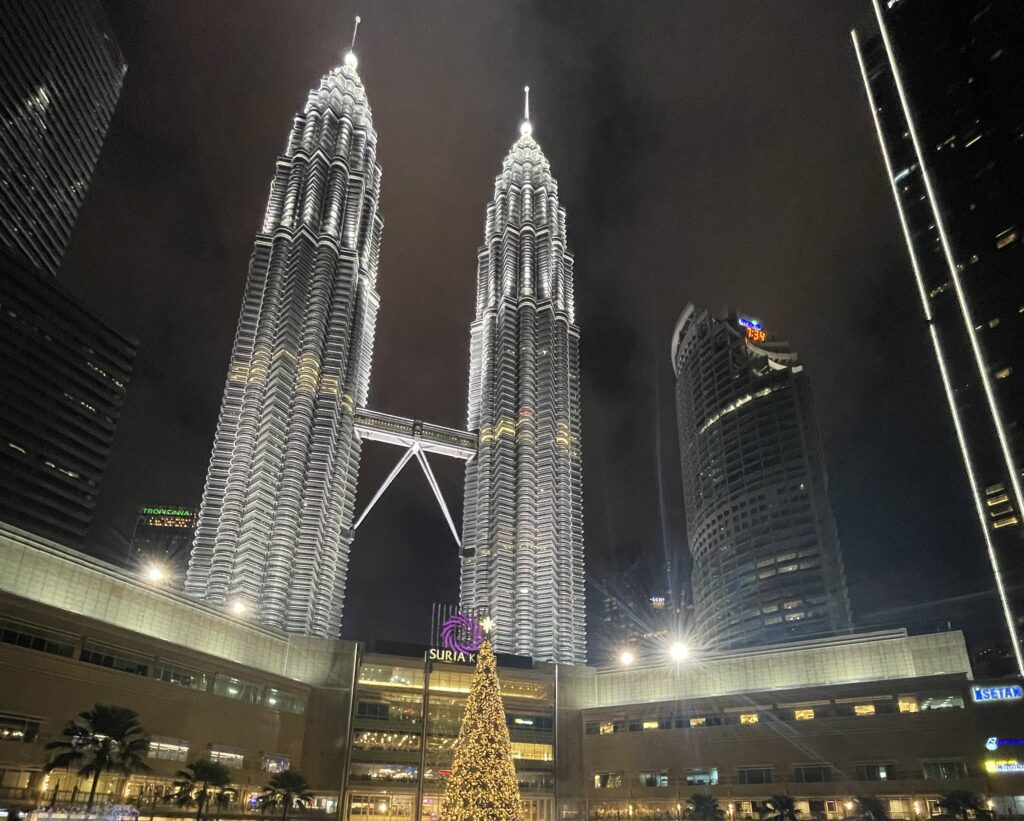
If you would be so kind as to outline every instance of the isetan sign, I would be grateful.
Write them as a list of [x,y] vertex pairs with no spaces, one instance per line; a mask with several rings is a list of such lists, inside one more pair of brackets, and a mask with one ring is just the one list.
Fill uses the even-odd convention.
[[971,687],[972,700],[977,703],[983,702],[1004,701],[1017,701],[1024,698],[1024,688],[1020,685],[976,685]]

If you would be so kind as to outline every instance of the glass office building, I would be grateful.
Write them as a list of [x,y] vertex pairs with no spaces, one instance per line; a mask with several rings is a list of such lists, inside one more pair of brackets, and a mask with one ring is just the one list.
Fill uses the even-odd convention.
[[30,262],[35,268],[52,275],[57,274],[123,85],[127,66],[111,33],[99,0],[5,0],[0,17],[0,243],[7,251]]
[[0,521],[69,546],[82,547],[92,518],[104,470],[108,461],[137,346],[82,307],[50,277],[40,277],[36,269],[0,251],[0,477]]
[[988,551],[1009,628],[1018,669],[1024,672],[1017,628],[1024,614],[1024,521],[1021,472],[1024,453],[1024,299],[1024,195],[1020,184],[1024,171],[1024,7],[1018,3],[994,3],[987,0],[907,0],[885,3],[873,0],[879,34],[865,39],[853,32],[855,51],[920,299],[920,307],[904,306],[908,322],[924,317],[923,331],[930,336],[962,454],[982,537],[974,548]]
[[760,321],[732,311],[719,316],[690,303],[677,322],[672,345],[687,532],[693,567],[694,632],[700,644],[724,648],[773,643],[849,631],[852,622],[836,530],[827,493],[827,478],[807,377],[795,351],[764,329]]

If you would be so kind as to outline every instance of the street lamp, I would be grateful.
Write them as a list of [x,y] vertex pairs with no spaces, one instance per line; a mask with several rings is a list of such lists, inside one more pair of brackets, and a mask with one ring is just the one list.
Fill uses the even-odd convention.
[[246,603],[240,599],[236,599],[231,605],[231,612],[237,616],[242,616],[246,614],[248,610]]
[[689,657],[690,651],[688,645],[681,641],[677,641],[671,645],[669,652],[672,660],[678,663],[683,661]]
[[620,652],[619,659],[620,664],[627,667],[633,664],[636,659],[635,654],[631,650],[627,649]]
[[152,585],[160,585],[168,581],[170,575],[166,568],[156,562],[152,562],[145,567],[143,571],[143,578]]

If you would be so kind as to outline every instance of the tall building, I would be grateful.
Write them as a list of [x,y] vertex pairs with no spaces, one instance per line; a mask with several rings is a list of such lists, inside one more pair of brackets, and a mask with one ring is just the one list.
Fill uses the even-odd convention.
[[51,277],[42,277],[34,267],[11,257],[0,248],[0,485],[0,521],[68,546],[82,547],[90,525],[104,470],[109,457],[137,346],[77,304]]
[[165,562],[174,565],[186,563],[194,539],[198,510],[192,508],[171,506],[152,505],[140,507],[129,548],[130,554],[129,558],[136,562],[154,561]]
[[993,3],[986,0],[902,0],[898,3],[873,1],[880,34],[865,42],[854,32],[854,45],[908,251],[925,321],[923,328],[933,346],[961,450],[984,544],[991,561],[1020,673],[1024,668],[1017,628],[1024,616],[1024,501],[1021,477],[1024,455],[1024,281],[1024,195],[1019,182],[1024,176],[1024,6],[1018,3]]
[[487,610],[496,623],[495,644],[499,650],[550,661],[584,663],[586,654],[580,428],[579,331],[575,323],[573,295],[573,259],[566,246],[565,216],[548,162],[533,137],[528,111],[519,136],[505,159],[487,210],[484,244],[478,252],[476,312],[471,328],[468,429],[478,435],[478,454],[467,463],[461,573],[461,604],[465,611]]
[[346,581],[360,445],[354,426],[354,409],[367,399],[378,298],[376,280],[382,228],[378,205],[381,174],[370,107],[351,52],[342,65],[325,75],[294,122],[284,155],[278,159],[263,226],[255,242],[185,588],[188,594],[286,631],[321,636],[338,635]]
[[24,258],[41,271],[57,274],[119,96],[127,67],[110,31],[99,0],[5,0],[0,18],[0,243],[13,255]]
[[674,328],[672,347],[688,541],[691,554],[695,633],[701,643],[717,647],[760,645],[850,631],[851,617],[836,530],[827,494],[827,478],[807,378],[795,352],[764,329],[760,321],[731,311],[719,316],[690,303]]

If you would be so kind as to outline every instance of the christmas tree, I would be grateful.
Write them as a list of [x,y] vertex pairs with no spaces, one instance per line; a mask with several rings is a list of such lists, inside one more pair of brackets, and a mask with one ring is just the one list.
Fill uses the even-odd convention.
[[455,750],[452,772],[444,793],[441,809],[441,821],[522,821],[524,814],[515,767],[512,761],[510,741],[496,668],[496,660],[489,641],[485,640],[478,651],[477,666]]

